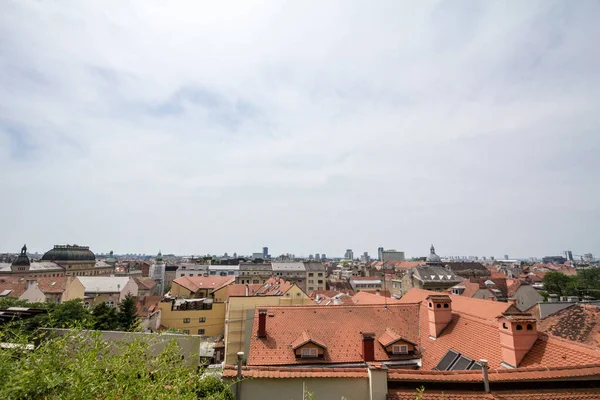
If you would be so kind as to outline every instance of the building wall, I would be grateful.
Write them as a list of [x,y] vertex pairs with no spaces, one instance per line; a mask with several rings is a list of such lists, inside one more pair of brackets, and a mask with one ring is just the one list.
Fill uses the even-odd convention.
[[67,283],[65,291],[63,292],[61,301],[63,302],[72,300],[77,299],[84,299],[84,291],[85,289],[83,285],[80,280],[74,277]]
[[307,271],[306,273],[305,280],[306,284],[305,289],[306,293],[310,293],[315,290],[326,290],[326,274],[325,270],[321,271]]
[[516,305],[519,310],[523,311],[527,310],[532,307],[537,303],[543,301],[543,297],[530,285],[521,285],[513,296],[517,301]]
[[226,363],[235,365],[237,358],[236,352],[241,351],[248,355],[249,340],[254,320],[255,308],[263,306],[276,306],[309,305],[314,303],[300,288],[293,286],[284,296],[269,296],[229,297],[227,304],[226,318],[227,322],[225,332],[225,345]]
[[[211,310],[172,310],[172,303],[168,302],[162,302],[158,304],[161,311],[161,324],[169,329],[174,329],[182,331],[188,331],[187,333],[194,335],[202,334],[197,331],[204,328],[204,336],[215,336],[224,334],[225,320],[225,311],[226,307],[225,303],[213,303]],[[200,318],[205,318],[205,322],[200,322]],[[189,319],[189,323],[184,321],[185,317]]]
[[380,261],[405,261],[405,256],[404,252],[396,251],[385,251],[385,249],[382,253],[382,260]]
[[193,296],[192,292],[188,289],[180,285],[176,282],[173,281],[172,284],[171,291],[171,295],[176,297],[179,298],[185,299],[186,298],[192,298]]
[[[316,379],[306,378],[284,379],[246,379],[242,381],[241,398],[245,400],[283,399],[288,400],[305,400],[304,391],[313,393],[315,399],[339,399],[343,398],[351,400],[360,399],[369,399],[369,380],[366,378],[338,378]],[[235,392],[235,385],[231,388]]]
[[112,307],[116,307],[120,300],[120,293],[116,292],[112,293],[101,293],[97,294],[93,293],[88,293],[86,296],[89,298],[84,299],[84,304],[88,307],[92,308],[98,304],[102,302],[109,303]]
[[41,303],[46,301],[46,298],[43,292],[38,287],[37,283],[32,283],[19,297],[20,300],[24,300],[33,303]]

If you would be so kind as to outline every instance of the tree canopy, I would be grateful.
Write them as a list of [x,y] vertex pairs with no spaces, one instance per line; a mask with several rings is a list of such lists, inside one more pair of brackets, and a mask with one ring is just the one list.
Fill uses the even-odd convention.
[[[34,337],[23,332],[8,332],[4,328],[0,333],[0,341],[5,342],[9,340],[13,345],[0,351],[0,398],[7,399],[137,399],[191,399],[233,400],[233,394],[227,385],[218,378],[199,370],[196,362],[190,362],[188,353],[184,361],[183,350],[172,340],[159,354],[153,355],[155,335],[139,335],[132,339],[115,342],[103,340],[100,332],[73,330],[64,336]],[[34,350],[26,349],[25,344],[41,342]]]

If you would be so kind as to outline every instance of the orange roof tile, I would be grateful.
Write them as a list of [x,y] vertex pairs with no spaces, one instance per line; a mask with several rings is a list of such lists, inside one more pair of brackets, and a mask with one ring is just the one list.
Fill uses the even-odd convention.
[[[368,378],[368,368],[330,368],[312,367],[308,368],[288,367],[278,367],[243,367],[242,372],[243,377],[248,378]],[[223,371],[223,377],[228,378],[232,378],[236,377],[237,371],[236,367],[227,365]]]
[[[455,295],[451,295],[452,303],[452,309],[455,311],[480,318],[495,321],[497,316],[507,311],[512,306],[508,303],[498,302],[488,300],[469,298]],[[430,295],[439,295],[439,293],[420,289],[411,289],[398,301],[401,303],[413,303],[425,301],[426,297]]]
[[[391,328],[413,343],[419,343],[418,304],[391,304],[386,308],[379,305],[362,305],[326,307],[318,306],[266,307],[269,315],[266,319],[267,338],[259,338],[254,334],[258,328],[258,313],[254,319],[253,334],[251,338],[248,365],[279,365],[327,363],[341,363],[362,362],[362,332],[374,332],[376,338],[382,335],[387,328]],[[298,360],[290,347],[297,339],[303,331],[310,331],[311,336],[318,337],[327,348],[323,360]],[[387,360],[391,359],[382,346],[375,344],[375,360]]]
[[311,342],[323,348],[326,348],[326,346],[323,341],[322,341],[318,339],[313,335],[312,335],[307,331],[303,331],[299,337],[293,342],[291,343],[291,347],[295,350],[300,347],[310,342]]
[[215,290],[222,287],[235,281],[235,277],[207,276],[185,276],[175,279],[173,282],[189,290],[193,293],[201,289],[208,289]]
[[[425,390],[421,398],[423,400],[462,400],[481,399],[504,400],[577,400],[600,399],[600,388],[567,389],[559,388],[552,389],[520,390],[516,391],[504,390],[494,391],[491,393],[483,393],[482,391],[450,390],[438,391],[440,390]],[[393,389],[388,392],[387,400],[414,400],[416,397],[416,391],[407,389]]]
[[26,284],[25,279],[16,279],[9,277],[0,277],[0,293],[6,290],[10,290],[10,292],[6,297],[17,298],[25,291],[25,286]]
[[600,345],[600,307],[595,305],[586,305],[574,303],[573,305],[557,312],[549,316],[538,323],[538,329],[555,337],[559,337],[598,348]]
[[377,304],[381,305],[386,304],[391,304],[398,303],[399,300],[379,294],[380,295],[370,292],[361,291],[352,296],[352,303],[357,304]]

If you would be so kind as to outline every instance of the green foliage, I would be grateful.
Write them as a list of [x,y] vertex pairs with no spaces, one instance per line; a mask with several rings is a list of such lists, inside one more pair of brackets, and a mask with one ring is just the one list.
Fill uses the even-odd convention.
[[[86,332],[74,329],[66,335],[47,338],[33,351],[29,351],[18,345],[28,343],[37,339],[25,333],[13,333],[11,340],[15,345],[0,352],[0,398],[5,399],[132,399],[191,399],[232,400],[233,395],[230,389],[216,377],[204,376],[194,363],[184,362],[182,349],[173,340],[157,355],[151,355],[157,336],[143,335],[117,342],[103,340],[99,332]],[[5,342],[7,338],[5,329],[0,334],[0,341]]]
[[92,314],[94,318],[94,329],[99,330],[117,330],[119,326],[116,309],[112,307],[109,307],[106,303],[102,302],[96,305],[92,311]]
[[544,288],[548,293],[552,294],[556,294],[560,296],[566,296],[572,294],[576,294],[576,281],[575,277],[569,276],[559,272],[547,272],[543,279]]
[[139,329],[139,319],[137,315],[136,299],[129,293],[119,304],[119,310],[117,314],[117,318],[118,322],[119,330],[128,331],[135,331]]
[[92,314],[85,308],[81,299],[76,299],[61,303],[60,305],[55,305],[51,306],[51,311],[48,315],[48,320],[43,326],[55,328],[69,328],[75,326],[79,326],[89,328],[93,327],[94,322]]

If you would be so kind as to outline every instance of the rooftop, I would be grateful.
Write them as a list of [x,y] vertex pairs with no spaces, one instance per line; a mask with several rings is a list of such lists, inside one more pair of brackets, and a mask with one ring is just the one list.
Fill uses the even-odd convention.
[[104,276],[82,276],[78,278],[86,289],[84,289],[86,293],[117,293],[121,291],[129,281],[131,279],[128,277]]
[[201,289],[210,289],[215,290],[232,283],[236,280],[234,276],[224,276],[226,277],[218,276],[184,276],[174,280],[173,282],[189,290],[194,293]]

